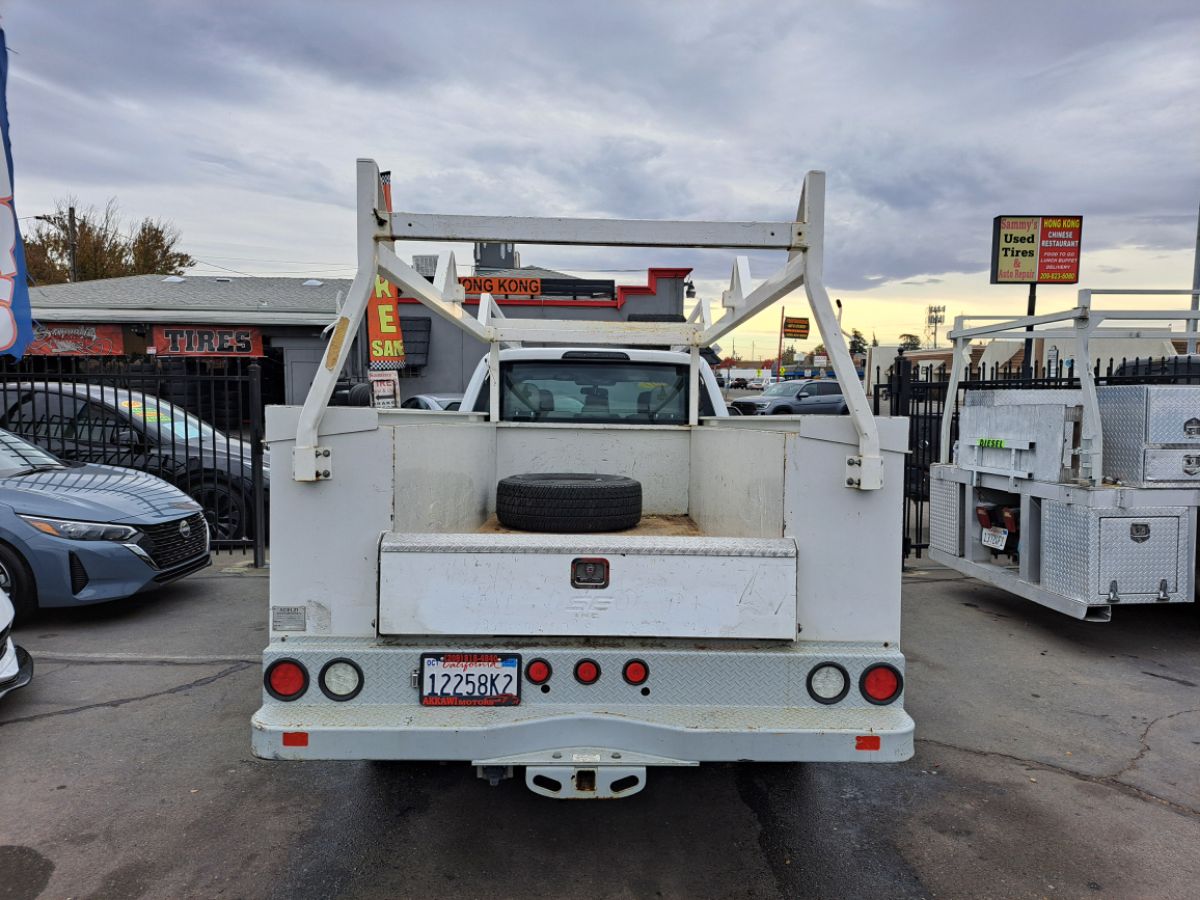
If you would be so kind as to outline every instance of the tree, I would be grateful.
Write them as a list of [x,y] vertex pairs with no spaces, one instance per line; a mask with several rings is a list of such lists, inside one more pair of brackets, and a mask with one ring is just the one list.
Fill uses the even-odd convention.
[[[76,267],[80,281],[143,274],[179,274],[196,262],[190,255],[176,248],[182,234],[171,222],[146,218],[135,228],[124,231],[115,198],[108,201],[103,211],[88,207],[78,211],[76,218]],[[24,239],[29,282],[40,285],[62,283],[69,280],[70,241],[67,208],[77,205],[74,197],[56,202],[56,212],[46,218],[51,221],[39,220],[36,226]]]
[[903,333],[899,335],[899,347],[901,350],[908,351],[920,349],[921,345],[921,340],[919,336],[908,333]]
[[856,355],[865,354],[867,345],[865,338],[861,331],[856,328],[852,330],[850,339],[848,343],[850,352]]
[[790,366],[795,364],[796,360],[796,352],[794,346],[790,345],[784,349],[781,358],[783,366]]
[[811,356],[817,356],[826,355],[826,346],[822,343],[818,343],[811,352]]

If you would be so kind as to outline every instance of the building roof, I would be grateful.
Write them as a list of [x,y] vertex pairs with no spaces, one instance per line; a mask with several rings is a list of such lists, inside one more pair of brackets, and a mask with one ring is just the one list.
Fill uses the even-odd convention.
[[337,309],[337,294],[348,292],[350,279],[310,279],[271,277],[248,277],[140,275],[29,288],[34,318],[47,321],[145,321],[148,313],[156,320],[195,321],[228,321],[230,312],[237,312],[238,321],[248,323],[328,324]]
[[496,268],[477,266],[475,270],[475,275],[483,275],[501,277],[563,279],[578,279],[574,276],[537,266],[523,266],[515,268]]

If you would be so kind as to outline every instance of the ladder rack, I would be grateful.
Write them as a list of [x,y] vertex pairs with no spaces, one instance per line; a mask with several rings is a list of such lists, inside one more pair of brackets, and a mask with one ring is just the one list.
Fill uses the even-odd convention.
[[[490,346],[489,361],[493,386],[499,383],[499,348],[527,341],[573,345],[672,346],[691,351],[691,384],[697,384],[700,347],[707,346],[803,285],[859,438],[859,454],[847,459],[845,485],[858,490],[875,490],[883,486],[877,427],[822,279],[825,173],[808,172],[794,222],[721,222],[509,217],[424,214],[390,211],[377,163],[363,158],[357,161],[357,271],[302,409],[293,456],[293,479],[308,482],[319,480],[318,439],[319,427],[354,338],[360,329],[377,276],[384,278],[435,313]],[[706,302],[701,301],[686,323],[664,323],[507,319],[490,294],[482,294],[475,317],[463,309],[465,294],[458,280],[453,252],[441,254],[432,283],[399,258],[393,247],[396,240],[510,242],[515,243],[719,249],[787,250],[788,259],[777,272],[752,288],[747,256],[735,258],[728,288],[722,294],[723,316],[713,321]],[[491,420],[498,421],[498,391],[491,391]],[[697,425],[694,403],[689,425]]]

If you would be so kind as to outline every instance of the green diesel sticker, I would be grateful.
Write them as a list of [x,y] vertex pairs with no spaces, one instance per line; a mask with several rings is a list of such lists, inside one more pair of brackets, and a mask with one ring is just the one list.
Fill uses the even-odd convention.
[[978,441],[978,446],[986,448],[1005,448],[1005,441],[1002,439],[980,438]]

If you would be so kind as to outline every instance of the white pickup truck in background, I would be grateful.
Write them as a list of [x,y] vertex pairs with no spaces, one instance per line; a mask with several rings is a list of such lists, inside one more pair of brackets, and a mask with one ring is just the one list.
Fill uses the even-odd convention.
[[[395,256],[389,242],[401,237],[459,239],[498,232],[486,219],[386,213],[373,163],[359,162],[359,272],[305,407],[270,407],[266,437],[277,459],[293,459],[293,477],[272,485],[271,641],[264,653],[264,703],[253,719],[253,751],[266,759],[462,760],[494,783],[521,770],[532,791],[558,798],[626,797],[642,789],[650,766],[689,766],[715,760],[898,762],[911,756],[913,723],[904,710],[904,660],[900,650],[900,508],[907,421],[872,419],[856,379],[847,417],[730,417],[699,347],[803,282],[842,378],[853,381],[853,368],[819,278],[821,181],[811,174],[797,224],[500,220],[511,240],[594,243],[781,248],[791,253],[782,274],[751,291],[744,257],[735,267],[723,320],[709,321],[706,305],[687,324],[507,321],[487,295],[470,318],[455,291],[453,256],[445,258],[432,285]],[[377,272],[492,346],[470,382],[458,413],[325,407]]]

